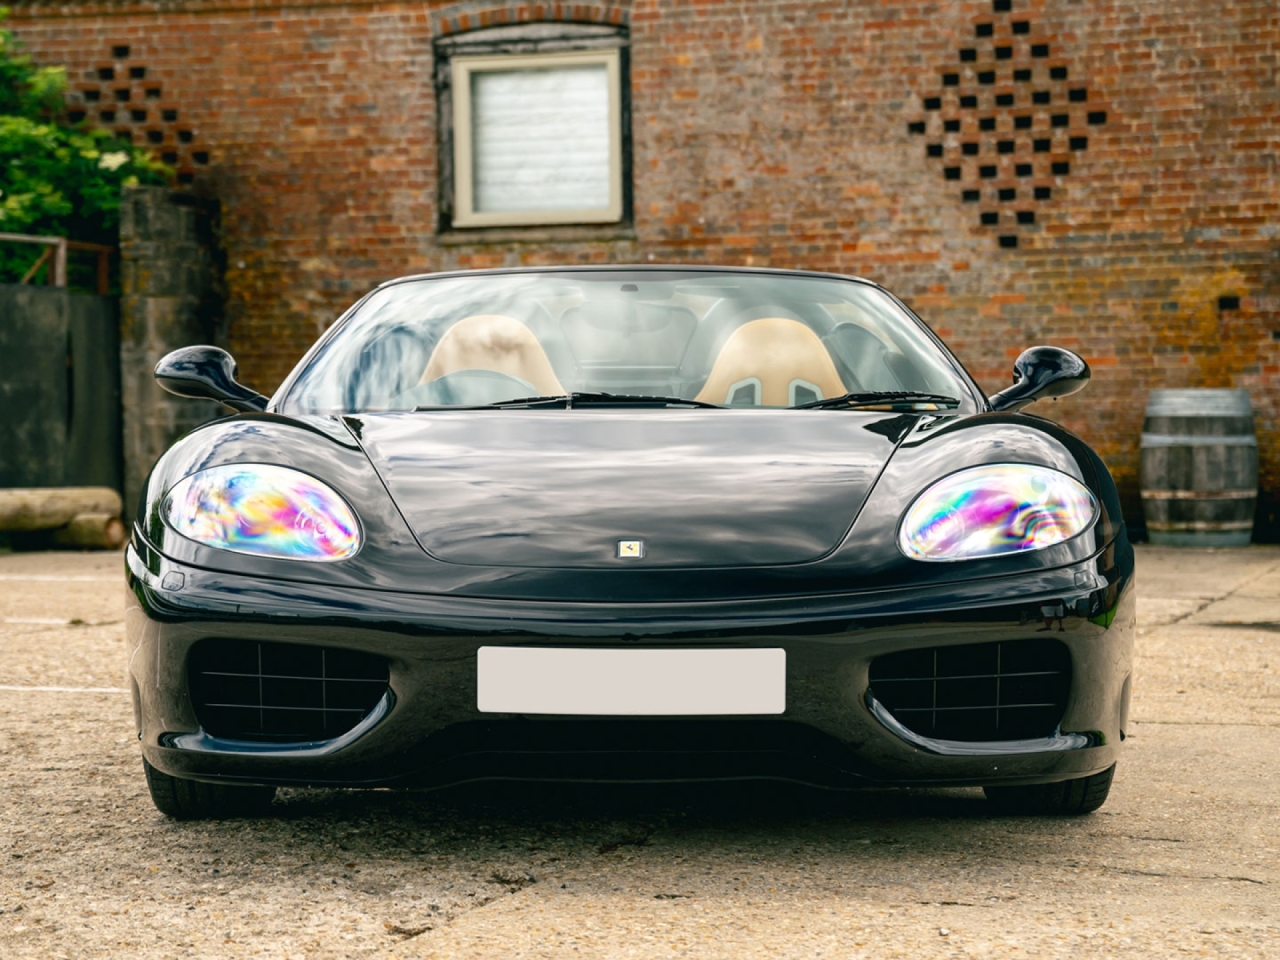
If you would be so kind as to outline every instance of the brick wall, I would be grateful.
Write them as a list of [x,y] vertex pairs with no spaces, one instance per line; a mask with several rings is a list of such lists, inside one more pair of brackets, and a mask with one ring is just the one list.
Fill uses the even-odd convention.
[[[1196,0],[989,0],[940,3],[621,0],[578,4],[473,2],[433,4],[168,0],[164,4],[40,3],[16,6],[11,24],[40,62],[68,64],[74,87],[100,97],[74,106],[95,118],[107,103],[118,108],[115,122],[170,154],[191,189],[222,201],[231,343],[249,382],[271,390],[315,336],[355,297],[392,275],[461,267],[588,261],[684,261],[804,267],[862,274],[900,292],[946,339],[990,391],[1007,382],[1012,359],[1027,344],[1052,341],[1083,352],[1096,372],[1088,391],[1044,409],[1092,442],[1110,463],[1135,514],[1138,443],[1146,391],[1152,387],[1244,385],[1253,395],[1262,454],[1263,516],[1274,531],[1280,482],[1280,125],[1280,9],[1270,0],[1202,4]],[[635,236],[608,241],[552,230],[536,243],[437,236],[432,36],[495,23],[557,16],[629,24],[631,32]],[[147,110],[138,122],[121,110]]]

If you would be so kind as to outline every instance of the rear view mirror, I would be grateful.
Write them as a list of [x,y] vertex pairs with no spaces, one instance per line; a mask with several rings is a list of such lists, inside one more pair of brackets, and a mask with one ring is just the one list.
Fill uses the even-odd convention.
[[1090,367],[1079,355],[1062,348],[1051,346],[1035,346],[1024,351],[1014,362],[1014,384],[989,397],[992,410],[1009,412],[1018,410],[1040,399],[1063,397],[1077,392],[1086,386],[1091,376]]
[[180,348],[169,353],[159,361],[154,372],[155,378],[166,391],[181,397],[217,400],[236,410],[243,412],[263,411],[269,399],[236,381],[237,365],[228,351],[214,346],[200,345]]

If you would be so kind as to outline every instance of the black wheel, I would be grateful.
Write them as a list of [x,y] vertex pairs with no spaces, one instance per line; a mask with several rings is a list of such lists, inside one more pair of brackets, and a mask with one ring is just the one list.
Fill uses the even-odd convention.
[[1077,815],[1090,813],[1101,807],[1108,797],[1115,770],[1114,764],[1107,769],[1091,776],[1053,783],[1021,786],[987,786],[983,788],[988,800],[1004,812],[1033,815]]
[[277,789],[272,786],[215,784],[174,777],[157,770],[144,759],[143,763],[149,790],[155,806],[165,815],[178,819],[225,819],[261,816],[266,814]]

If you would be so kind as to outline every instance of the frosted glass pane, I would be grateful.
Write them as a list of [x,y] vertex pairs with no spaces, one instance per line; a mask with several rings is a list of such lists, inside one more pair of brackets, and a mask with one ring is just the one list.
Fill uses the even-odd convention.
[[471,74],[473,177],[473,208],[478,212],[495,212],[607,208],[610,200],[609,94],[607,69],[603,64],[503,71],[478,71]]

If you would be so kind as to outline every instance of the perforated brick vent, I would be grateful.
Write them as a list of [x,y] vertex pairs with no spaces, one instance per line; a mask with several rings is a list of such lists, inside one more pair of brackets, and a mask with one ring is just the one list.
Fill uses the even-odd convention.
[[388,688],[388,664],[384,658],[363,652],[306,645],[212,638],[200,641],[192,650],[189,665],[189,683],[193,705],[201,725],[210,735],[229,739],[276,742],[311,742],[331,739],[351,730],[373,710]]
[[1056,639],[1048,638],[917,649],[890,654],[874,659],[870,669],[870,693],[901,724],[917,734],[935,739],[971,742],[1031,739],[1053,735],[1064,714],[1071,681],[1071,658],[1067,647]]
[[210,163],[209,150],[192,148],[197,138],[191,124],[182,119],[178,107],[165,104],[164,86],[146,65],[136,61],[132,47],[116,43],[98,67],[86,72],[79,83],[67,94],[67,119],[74,124],[84,123],[111,129],[114,135],[125,141],[149,147],[162,162],[175,168],[178,184],[194,183],[197,169]]
[[1089,130],[1107,124],[1108,113],[1094,102],[1084,78],[1076,76],[1052,39],[1037,35],[1036,25],[1023,13],[1013,11],[1011,0],[993,0],[991,16],[974,25],[973,41],[957,53],[957,62],[940,70],[937,89],[921,91],[924,118],[908,122],[908,134],[926,138],[925,156],[938,163],[942,178],[967,185],[956,194],[962,202],[981,205],[973,219],[976,227],[993,236],[1001,248],[1018,248],[1020,237],[1040,231],[1036,210],[1049,203],[1078,158],[1089,149]]

